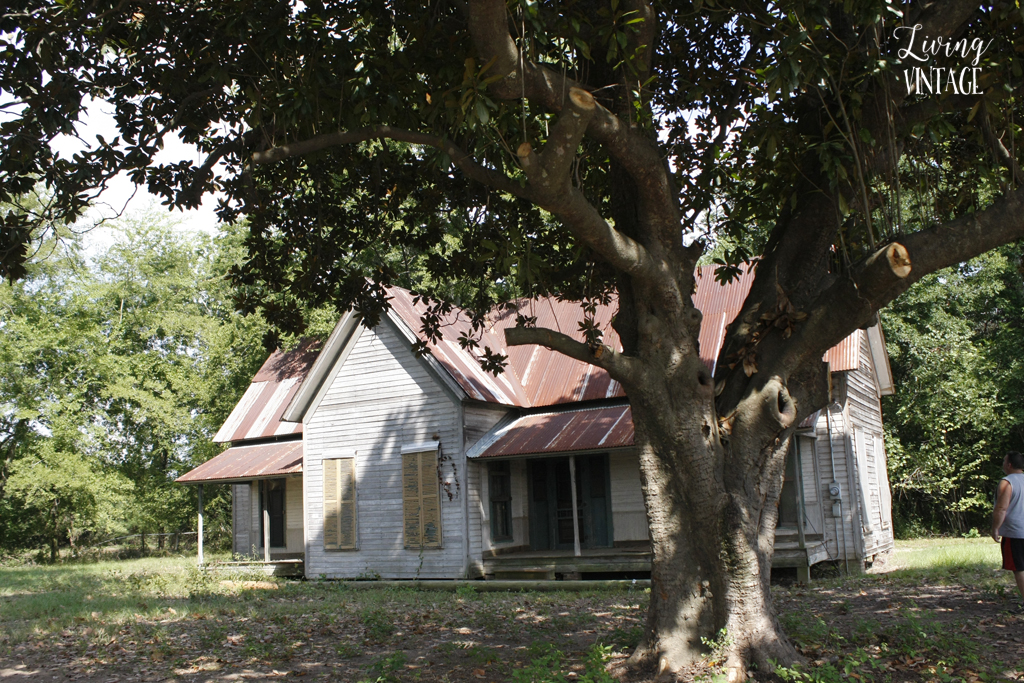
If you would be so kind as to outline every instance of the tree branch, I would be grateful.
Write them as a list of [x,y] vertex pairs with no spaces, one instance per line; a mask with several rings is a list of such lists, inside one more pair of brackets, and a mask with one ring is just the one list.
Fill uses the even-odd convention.
[[624,384],[634,384],[639,370],[632,359],[603,344],[595,349],[563,333],[545,328],[514,327],[505,329],[506,342],[509,346],[536,345],[545,347],[577,360],[605,369],[616,380]]
[[1024,173],[1016,160],[992,129],[991,122],[986,105],[983,101],[980,108],[981,121],[983,133],[997,161],[1009,170],[1012,179],[1016,185],[1024,185]]
[[[522,57],[509,31],[506,5],[503,0],[469,0],[467,13],[471,36],[484,61],[495,60],[490,73],[504,75],[503,79],[490,86],[492,93],[500,99],[513,100],[523,97],[538,101],[550,111],[561,112],[572,88],[585,89],[582,84]],[[673,202],[674,207],[677,200],[669,182],[664,162],[657,147],[653,142],[625,124],[609,110],[598,104],[587,128],[587,134],[606,148],[612,157],[625,168],[640,186],[657,192],[660,199]]]
[[[455,165],[468,177],[485,185],[535,203],[563,220],[571,232],[615,268],[636,276],[650,275],[655,272],[651,256],[643,246],[617,231],[606,221],[580,191],[566,183],[560,193],[552,192],[541,185],[539,189],[529,184],[524,187],[503,174],[479,165],[457,146],[442,137],[382,125],[357,130],[332,133],[254,153],[251,158],[254,165],[262,165],[312,153],[337,146],[384,138],[437,148],[449,155]],[[558,165],[570,163],[571,159],[558,161]]]
[[930,273],[967,261],[999,246],[1024,238],[1024,186],[1005,194],[987,209],[907,236],[898,243],[890,243],[852,267],[849,276],[839,278],[810,303],[806,323],[798,327],[781,362],[786,363],[818,357],[845,337],[854,329],[868,324],[877,311],[903,293],[914,283]]
[[292,157],[306,155],[332,147],[353,144],[379,138],[385,138],[412,144],[435,147],[448,155],[456,166],[469,178],[500,191],[531,201],[536,201],[533,193],[503,174],[478,164],[465,152],[443,137],[382,125],[350,131],[340,131],[254,153],[251,158],[254,165],[273,163]]

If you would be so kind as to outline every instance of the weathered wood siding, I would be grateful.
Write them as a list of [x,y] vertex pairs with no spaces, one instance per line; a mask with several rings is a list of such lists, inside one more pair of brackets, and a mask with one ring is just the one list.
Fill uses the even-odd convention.
[[249,484],[233,484],[232,489],[232,509],[233,537],[232,552],[241,555],[249,555],[251,551],[251,542],[252,504]]
[[[855,509],[856,499],[852,490],[854,482],[852,469],[848,468],[847,445],[848,417],[845,411],[833,405],[820,411],[816,425],[814,448],[818,472],[818,477],[813,491],[809,490],[808,483],[815,480],[807,479],[805,494],[822,500],[824,540],[829,559],[856,561],[858,556],[857,548],[859,537],[854,531]],[[846,381],[841,373],[833,373],[833,398],[842,406],[846,401]],[[841,516],[834,515],[832,500],[828,488],[833,480],[839,485],[841,492]],[[831,426],[831,449],[829,437],[829,426]]]
[[[484,575],[483,558],[483,553],[485,541],[484,527],[487,514],[484,508],[485,498],[481,490],[482,482],[486,481],[486,463],[482,463],[476,460],[469,460],[466,465],[466,491],[468,496],[469,510],[470,562],[469,573],[471,577],[476,578]],[[487,536],[489,540],[489,531]]]
[[303,511],[303,485],[301,477],[293,477],[286,480],[285,503],[286,509],[285,513],[286,525],[286,549],[288,553],[299,553],[304,552]]
[[610,473],[614,542],[618,543],[650,540],[640,477],[638,456],[635,451],[620,451],[609,454],[609,467]]
[[[375,574],[385,578],[458,578],[464,575],[466,557],[461,497],[470,485],[464,480],[456,488],[454,477],[468,477],[461,440],[460,408],[421,359],[414,357],[408,339],[399,333],[391,321],[385,318],[375,330],[361,330],[343,366],[330,373],[323,398],[306,417],[304,470],[307,534],[305,566],[307,575],[346,578]],[[404,548],[401,446],[433,440],[440,441],[441,452],[451,460],[442,464],[442,475],[451,485],[452,501],[444,491],[441,496],[442,549],[421,550]],[[323,458],[354,457],[356,469],[357,550],[324,551],[323,532]]]
[[490,491],[487,460],[479,463],[480,483],[480,509],[482,513],[480,528],[483,551],[499,551],[509,548],[520,548],[529,545],[528,501],[527,468],[525,460],[520,459],[509,461],[510,474],[513,536],[511,540],[494,541],[491,536],[491,520]]
[[[833,398],[839,403],[821,411],[815,428],[814,461],[803,461],[805,494],[810,514],[813,499],[820,500],[820,518],[830,559],[854,562],[892,548],[893,541],[887,472],[882,435],[881,408],[867,337],[863,331],[859,331],[860,360],[858,370],[833,374]],[[841,489],[842,518],[834,516],[828,488],[833,479],[833,466],[836,480]],[[831,419],[831,452],[829,447],[828,428]],[[816,519],[808,514],[812,525]]]
[[882,417],[878,387],[870,357],[870,350],[867,334],[860,332],[860,363],[858,369],[847,373],[848,386],[846,412],[849,417],[851,431],[848,435],[858,484],[856,491],[861,528],[863,533],[863,551],[867,558],[893,548],[894,544],[889,505],[883,506],[883,501],[888,502],[888,481],[883,439]]
[[822,493],[819,457],[817,453],[815,436],[807,435],[797,435],[794,442],[799,446],[801,482],[803,486],[803,499],[806,525],[805,533],[811,535],[821,535],[823,539],[826,531],[825,518],[825,507],[822,502],[827,500],[827,486],[825,493]]

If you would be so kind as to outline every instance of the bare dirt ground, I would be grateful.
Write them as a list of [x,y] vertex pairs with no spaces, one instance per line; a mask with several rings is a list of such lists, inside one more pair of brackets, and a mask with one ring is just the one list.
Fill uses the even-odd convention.
[[[551,681],[578,679],[584,673],[582,661],[588,648],[599,642],[616,648],[610,662],[613,672],[637,639],[647,601],[642,592],[548,593],[457,593],[353,590],[339,584],[293,582],[270,589],[239,587],[238,594],[198,600],[140,599],[136,616],[121,623],[106,623],[98,613],[77,617],[74,624],[53,633],[43,627],[16,642],[0,642],[0,681],[106,682],[123,681],[177,681],[188,683],[295,678],[385,682],[392,681],[497,682],[522,678],[524,668],[548,661]],[[881,576],[849,580],[848,585],[778,586],[775,593],[782,621],[822,680],[830,680],[829,667],[841,678],[887,681],[1024,680],[1024,617],[1009,614],[1010,598],[966,585],[908,585]]]

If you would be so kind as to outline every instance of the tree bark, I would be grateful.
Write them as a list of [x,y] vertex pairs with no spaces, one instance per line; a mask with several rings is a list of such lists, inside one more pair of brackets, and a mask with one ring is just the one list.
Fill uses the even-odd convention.
[[[780,628],[771,605],[770,572],[777,511],[789,434],[796,423],[797,407],[782,379],[765,377],[725,422],[718,419],[712,377],[697,352],[701,314],[691,303],[676,314],[656,304],[642,282],[630,297],[619,294],[619,326],[633,320],[636,365],[620,377],[633,408],[635,437],[653,552],[651,601],[643,639],[629,663],[640,670],[678,671],[699,661],[709,651],[709,642],[716,638],[725,656],[730,680],[743,680],[751,662],[766,671],[772,661],[788,665],[801,659]],[[691,277],[692,263],[681,264],[679,281]],[[607,366],[615,376],[615,364]]]

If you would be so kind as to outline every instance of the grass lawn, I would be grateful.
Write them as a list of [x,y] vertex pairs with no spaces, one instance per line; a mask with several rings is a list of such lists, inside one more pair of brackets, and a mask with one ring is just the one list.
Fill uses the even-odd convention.
[[[464,588],[457,591],[420,591],[407,588],[354,588],[342,582],[268,580],[254,575],[209,575],[196,570],[192,556],[87,564],[0,567],[0,681],[195,681],[268,680],[282,677],[380,683],[411,681],[609,682],[605,664],[613,671],[637,641],[648,600],[644,591],[493,593]],[[863,576],[817,580],[811,587],[776,585],[774,595],[782,622],[809,662],[803,669],[779,672],[790,681],[982,681],[1019,679],[1024,668],[1024,620],[1005,611],[1011,605],[1010,578],[997,570],[998,548],[992,541],[943,539],[900,543],[894,559]],[[707,671],[690,673],[711,682]]]

